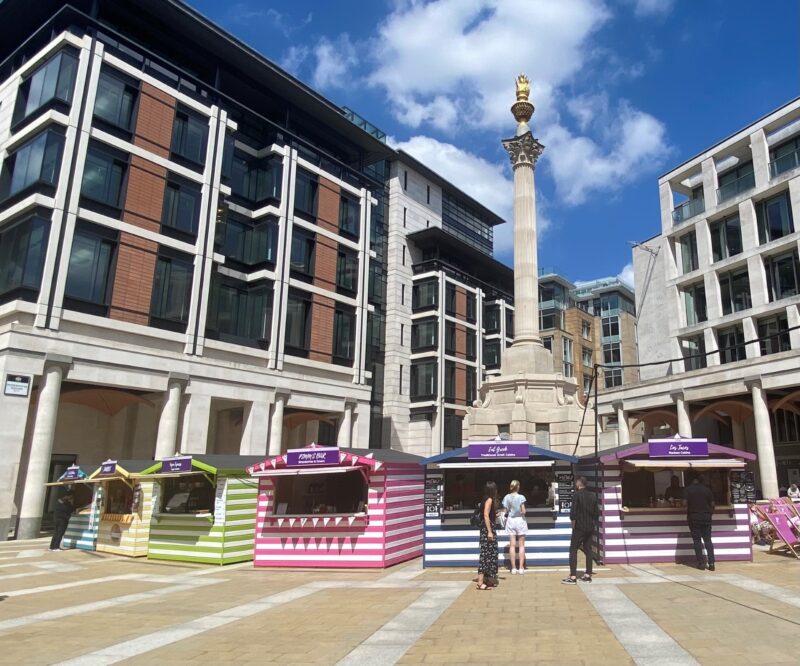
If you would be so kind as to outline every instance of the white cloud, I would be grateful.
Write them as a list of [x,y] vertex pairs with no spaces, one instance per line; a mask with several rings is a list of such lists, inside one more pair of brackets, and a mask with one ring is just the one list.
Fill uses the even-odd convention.
[[633,288],[635,284],[634,277],[634,273],[633,264],[629,261],[624,267],[621,272],[617,276],[617,278],[624,282],[632,288]]
[[642,17],[661,15],[665,15],[671,11],[675,0],[630,0],[634,6],[634,11],[637,16]]
[[306,46],[293,46],[289,48],[280,61],[281,66],[292,74],[297,76],[301,67],[308,57],[310,53],[310,49]]
[[356,48],[347,33],[342,33],[333,41],[324,37],[319,40],[313,50],[315,65],[312,77],[312,85],[318,88],[346,87],[351,81],[350,75],[353,69],[359,62]]
[[296,21],[286,15],[271,8],[266,9],[251,7],[248,3],[241,2],[233,5],[230,9],[233,22],[247,25],[251,27],[260,23],[264,23],[280,31],[285,37],[290,38],[296,32],[311,23],[313,19],[313,13],[308,13],[305,18]]

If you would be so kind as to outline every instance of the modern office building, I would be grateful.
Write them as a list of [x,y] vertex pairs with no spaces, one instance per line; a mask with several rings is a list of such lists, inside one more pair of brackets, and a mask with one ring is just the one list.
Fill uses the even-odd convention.
[[628,441],[627,422],[644,424],[647,434],[703,435],[714,441],[758,453],[761,492],[773,497],[781,486],[800,478],[800,269],[798,258],[800,243],[800,99],[794,100],[669,171],[660,178],[661,232],[634,249],[639,360],[641,382],[608,390],[600,397],[600,416],[617,416],[620,443]]
[[314,440],[366,447],[381,395],[372,390],[373,367],[380,367],[385,272],[385,165],[394,152],[369,128],[177,0],[35,2],[11,0],[0,5],[0,370],[4,389],[0,399],[0,539],[15,515],[20,537],[37,534],[46,499],[44,483],[76,459],[85,464],[112,458],[153,458],[181,452],[265,454]]

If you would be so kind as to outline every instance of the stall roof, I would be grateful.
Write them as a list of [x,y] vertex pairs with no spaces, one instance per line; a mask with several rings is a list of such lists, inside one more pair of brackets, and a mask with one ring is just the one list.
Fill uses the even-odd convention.
[[[108,478],[113,478],[116,476],[127,476],[140,473],[152,466],[155,463],[151,460],[116,460],[116,465],[117,473],[108,476]],[[100,470],[103,464],[93,466],[94,471],[91,473],[90,478],[95,478],[100,476]]]
[[[567,462],[574,464],[578,462],[577,457],[538,447],[530,444],[528,447],[529,452],[529,456],[537,456],[549,459]],[[426,465],[437,463],[456,458],[467,458],[468,454],[468,447],[453,450],[431,457],[421,460],[419,464]]]
[[[383,463],[399,463],[414,464],[422,462],[422,458],[419,456],[391,449],[342,448],[319,445],[313,445],[299,448],[338,448],[339,452],[347,455],[345,459],[340,461],[340,464],[353,464],[357,462],[365,463],[372,461]],[[278,466],[285,466],[285,454],[270,457],[265,459],[258,457],[249,465],[253,468],[249,473],[255,473],[258,466],[262,472],[268,468],[275,470]]]
[[[215,454],[180,454],[180,456],[192,457],[192,467],[200,471],[208,472],[212,474],[239,473],[245,473],[246,468],[262,460],[262,456],[250,456]],[[140,474],[158,476],[161,467],[162,460],[150,461],[150,466],[142,470]]]
[[[601,451],[597,455],[593,453],[581,456],[580,461],[587,461],[598,460],[604,464],[608,464],[616,462],[618,460],[624,460],[636,456],[645,456],[649,454],[649,442],[635,443]],[[730,458],[739,458],[747,460],[756,460],[756,455],[745,451],[731,448],[709,442],[708,447],[709,456],[719,458],[729,457]],[[681,460],[676,458],[675,463]],[[681,439],[675,439],[677,443]]]

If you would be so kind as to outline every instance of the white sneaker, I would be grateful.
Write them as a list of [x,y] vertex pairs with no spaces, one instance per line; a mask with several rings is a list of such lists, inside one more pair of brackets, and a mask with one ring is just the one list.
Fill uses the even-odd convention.
[[519,570],[517,569],[512,569],[511,574],[513,575],[517,575],[519,572]]
[[525,573],[525,569],[519,569],[518,572],[519,575],[524,575]]

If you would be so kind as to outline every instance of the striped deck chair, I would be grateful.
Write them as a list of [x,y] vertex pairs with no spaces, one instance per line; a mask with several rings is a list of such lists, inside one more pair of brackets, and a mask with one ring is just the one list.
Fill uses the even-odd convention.
[[778,501],[784,504],[788,508],[790,513],[800,519],[800,509],[791,498],[787,497],[781,497]]
[[777,538],[770,546],[770,553],[775,548],[775,544],[778,540],[782,541],[784,545],[775,549],[777,552],[787,550],[798,559],[800,559],[800,538],[794,529],[787,516],[782,513],[768,513],[767,518],[775,530]]
[[748,507],[757,520],[757,524],[753,526],[755,529],[754,537],[758,542],[765,541],[771,545],[775,539],[775,532],[774,528],[768,519],[767,514],[763,507],[756,504],[752,504]]

